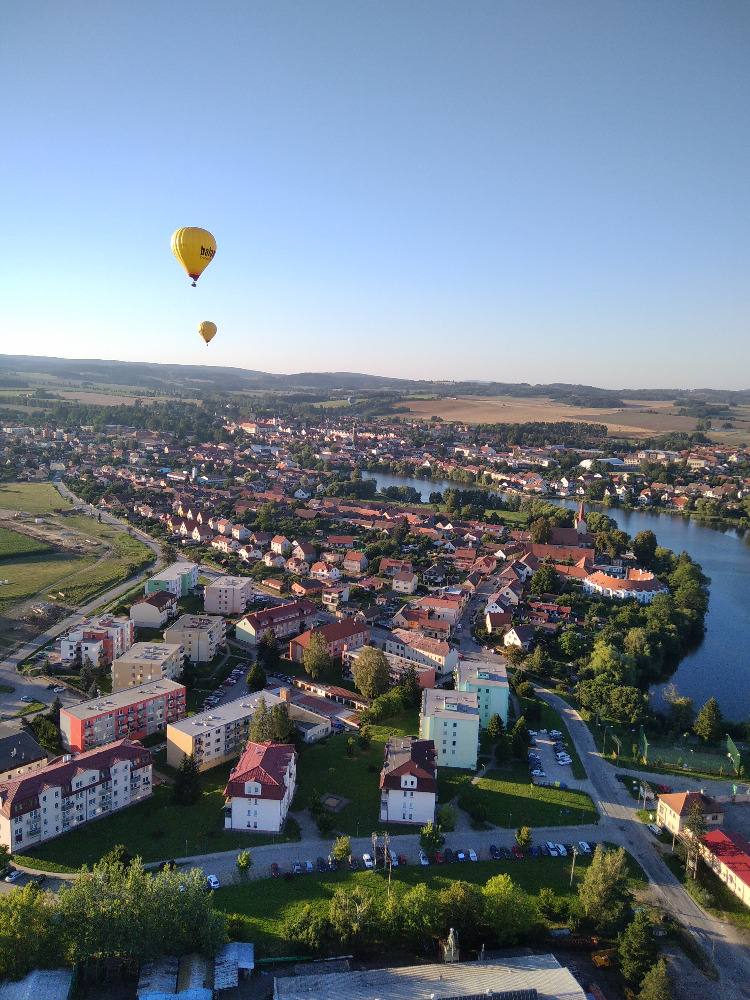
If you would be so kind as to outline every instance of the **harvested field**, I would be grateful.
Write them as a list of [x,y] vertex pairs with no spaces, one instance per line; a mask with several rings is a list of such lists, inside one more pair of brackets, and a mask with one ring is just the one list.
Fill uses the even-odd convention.
[[[609,433],[616,436],[639,437],[665,433],[673,431],[690,432],[696,430],[696,417],[681,416],[670,401],[625,400],[626,406],[602,409],[568,406],[546,397],[521,397],[503,396],[491,397],[465,396],[436,399],[403,400],[403,404],[417,417],[425,419],[435,415],[447,421],[474,423],[518,423],[538,421],[580,421],[606,424]],[[725,431],[720,429],[721,419],[714,420],[718,428],[709,435],[717,440],[750,440],[750,407],[737,407],[731,419],[735,429]]]
[[32,515],[44,514],[70,507],[70,503],[62,497],[51,483],[4,483],[0,485],[0,508],[25,512]]

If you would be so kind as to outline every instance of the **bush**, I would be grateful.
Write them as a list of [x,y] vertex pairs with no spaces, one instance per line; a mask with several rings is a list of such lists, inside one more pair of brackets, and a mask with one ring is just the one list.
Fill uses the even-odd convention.
[[533,698],[535,692],[534,685],[529,681],[525,681],[516,687],[516,693],[519,697],[526,698]]
[[437,817],[440,828],[445,832],[453,832],[455,829],[457,816],[454,808],[447,804],[439,808]]

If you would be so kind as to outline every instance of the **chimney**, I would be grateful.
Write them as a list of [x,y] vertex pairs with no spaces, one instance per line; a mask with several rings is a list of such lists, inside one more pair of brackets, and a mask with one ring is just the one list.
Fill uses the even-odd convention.
[[291,694],[289,687],[281,687],[279,690],[279,697],[282,702],[290,703],[292,699]]

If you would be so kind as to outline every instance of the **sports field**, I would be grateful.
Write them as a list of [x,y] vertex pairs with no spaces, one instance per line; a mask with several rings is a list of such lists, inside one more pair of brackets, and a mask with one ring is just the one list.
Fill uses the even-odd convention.
[[70,508],[70,503],[64,499],[51,483],[1,483],[0,488],[0,508],[16,511],[20,511],[33,515],[47,514],[55,511]]

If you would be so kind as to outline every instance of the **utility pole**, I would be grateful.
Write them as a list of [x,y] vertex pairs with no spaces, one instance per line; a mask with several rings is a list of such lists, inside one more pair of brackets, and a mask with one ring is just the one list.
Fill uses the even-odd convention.
[[578,850],[574,846],[572,853],[573,857],[571,869],[570,880],[570,887],[572,887],[574,875],[576,859],[578,854]]
[[375,868],[377,864],[377,847],[378,837],[377,833],[373,831],[371,835],[373,867]]

